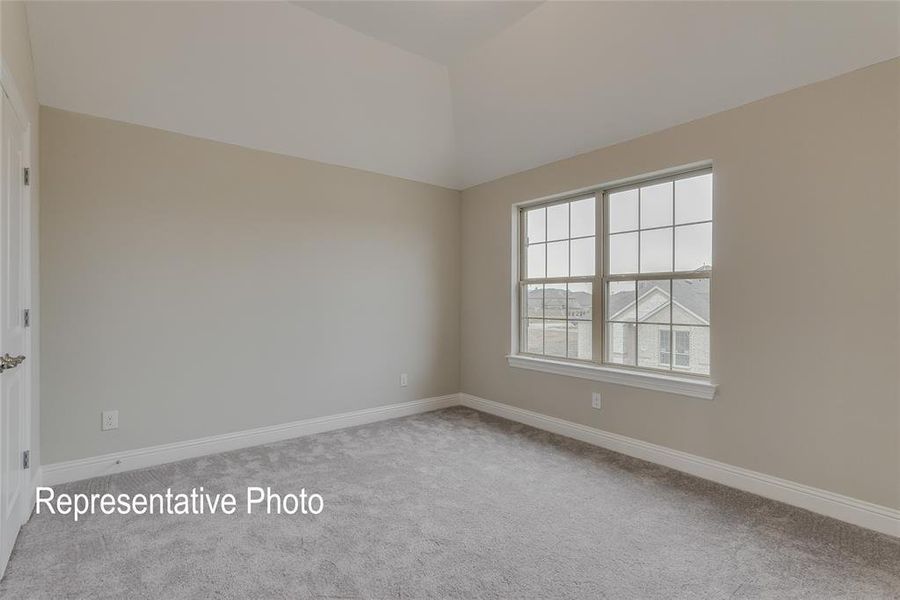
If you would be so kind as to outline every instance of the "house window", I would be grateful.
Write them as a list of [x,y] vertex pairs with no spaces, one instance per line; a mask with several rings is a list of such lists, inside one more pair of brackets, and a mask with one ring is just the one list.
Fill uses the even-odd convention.
[[674,330],[675,338],[674,351],[675,363],[675,367],[680,368],[686,368],[690,367],[690,342],[691,332],[688,330]]
[[659,351],[659,364],[662,366],[666,366],[670,365],[671,359],[671,350],[670,335],[671,331],[668,329],[661,329],[659,332],[659,339],[658,343]]
[[670,366],[673,349],[675,354],[675,368],[688,368],[690,365],[690,331],[684,330],[680,330],[674,331],[675,339],[674,350],[671,344],[671,334],[673,333],[670,329],[664,328],[659,330],[658,350],[659,354],[659,365],[665,367]]
[[520,209],[520,353],[614,365],[635,369],[675,371],[703,376],[709,375],[709,284],[712,271],[712,171],[706,169],[609,188],[543,204],[526,206]]

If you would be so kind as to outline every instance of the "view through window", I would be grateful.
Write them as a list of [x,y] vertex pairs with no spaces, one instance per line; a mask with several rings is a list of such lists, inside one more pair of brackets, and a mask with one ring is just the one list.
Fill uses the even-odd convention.
[[523,208],[521,212],[520,353],[645,369],[672,371],[697,375],[709,375],[709,283],[712,270],[712,170],[705,169]]

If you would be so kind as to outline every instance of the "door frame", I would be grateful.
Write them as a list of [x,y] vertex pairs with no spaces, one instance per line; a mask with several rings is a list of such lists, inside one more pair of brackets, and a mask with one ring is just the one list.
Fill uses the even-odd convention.
[[[21,366],[27,370],[24,377],[26,394],[25,423],[25,447],[30,450],[30,480],[25,483],[25,492],[18,517],[18,526],[23,525],[31,515],[35,502],[36,486],[40,485],[40,473],[39,452],[36,447],[39,441],[35,432],[37,380],[38,366],[37,346],[34,342],[37,329],[37,292],[35,288],[37,265],[38,220],[31,191],[35,188],[37,179],[34,167],[32,139],[32,117],[27,109],[11,71],[0,57],[0,93],[8,98],[13,110],[23,126],[23,167],[29,169],[29,185],[23,185],[22,198],[23,234],[25,238],[23,246],[24,287],[25,305],[30,311],[30,325],[25,331],[25,353],[28,358]],[[0,578],[3,574],[9,557],[0,555]],[[2,144],[0,145],[0,160],[4,160]],[[0,444],[0,460],[4,460],[2,448]]]

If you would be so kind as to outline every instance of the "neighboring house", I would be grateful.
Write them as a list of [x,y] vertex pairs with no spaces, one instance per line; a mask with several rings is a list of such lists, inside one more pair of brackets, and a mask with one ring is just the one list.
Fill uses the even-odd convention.
[[[708,279],[673,280],[675,302],[671,302],[668,280],[637,282],[637,296],[634,291],[613,293],[609,299],[609,336],[607,342],[607,362],[704,374],[709,374],[709,308]],[[588,291],[568,290],[548,284],[528,287],[528,315],[536,319],[529,324],[527,335],[528,351],[563,357],[590,359],[592,339],[592,294]],[[670,301],[672,307],[671,324],[669,312]]]
[[[672,280],[674,300],[670,297],[668,280],[638,282],[637,299],[633,291],[615,293],[610,296],[609,303],[610,338],[607,353],[607,362],[657,368],[679,370],[690,373],[709,374],[709,306],[708,279],[694,280]],[[672,313],[670,327],[669,322],[670,301]]]

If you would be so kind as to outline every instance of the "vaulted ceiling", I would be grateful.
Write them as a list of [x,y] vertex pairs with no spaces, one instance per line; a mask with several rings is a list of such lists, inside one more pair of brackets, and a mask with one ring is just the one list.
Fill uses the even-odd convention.
[[348,26],[360,32],[446,65],[458,59],[468,51],[492,37],[538,6],[541,2],[521,0],[482,0],[476,1],[442,0],[412,1],[332,0],[295,0],[295,4]]
[[285,154],[457,188],[462,188],[701,117],[900,55],[900,2],[820,2],[432,2],[65,2],[29,2],[28,11],[40,103],[50,106]]

